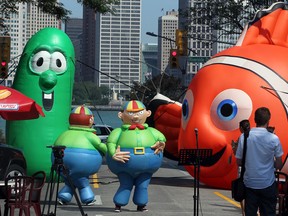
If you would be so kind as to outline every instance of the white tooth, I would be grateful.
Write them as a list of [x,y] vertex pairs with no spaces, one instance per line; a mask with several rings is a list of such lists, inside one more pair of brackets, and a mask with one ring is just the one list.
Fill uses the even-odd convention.
[[52,99],[52,94],[51,93],[49,94],[44,94],[44,99]]

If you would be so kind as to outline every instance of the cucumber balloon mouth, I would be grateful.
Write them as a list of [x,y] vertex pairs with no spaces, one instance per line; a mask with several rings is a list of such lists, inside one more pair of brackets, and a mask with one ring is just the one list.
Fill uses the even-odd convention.
[[44,107],[45,111],[49,111],[53,108],[54,100],[54,92],[48,93],[46,93],[42,92],[42,99],[43,109]]

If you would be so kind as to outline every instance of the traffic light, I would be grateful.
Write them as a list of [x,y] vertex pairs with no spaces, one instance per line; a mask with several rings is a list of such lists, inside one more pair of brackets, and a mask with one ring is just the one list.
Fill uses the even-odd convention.
[[10,60],[10,48],[11,38],[8,36],[1,36],[0,39],[0,45],[1,43],[0,50],[0,60],[1,66],[0,64],[1,69],[0,73],[0,77],[4,79],[8,76],[9,71],[8,64]]
[[182,56],[187,56],[187,46],[188,40],[187,35],[187,31],[182,30],[178,29],[176,31],[176,44],[178,52],[179,55]]
[[1,60],[1,68],[0,77],[2,78],[6,78],[8,74],[8,64],[5,60]]
[[170,60],[169,58],[170,64],[170,69],[178,69],[178,53],[177,49],[171,49],[170,52]]

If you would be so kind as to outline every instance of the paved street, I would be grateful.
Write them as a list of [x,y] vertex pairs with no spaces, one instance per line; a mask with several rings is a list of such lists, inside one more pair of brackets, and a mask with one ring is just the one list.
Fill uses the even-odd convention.
[[[193,183],[193,179],[188,173],[178,166],[176,162],[166,159],[164,159],[162,166],[155,175],[149,186],[149,202],[147,206],[149,211],[141,213],[136,211],[136,207],[131,200],[127,206],[123,207],[121,213],[114,212],[113,196],[118,187],[117,179],[108,169],[106,165],[102,166],[98,174],[99,188],[95,188],[95,192],[97,199],[97,204],[93,206],[83,206],[84,213],[90,216],[126,215],[147,215],[156,216],[160,215],[171,216],[189,216],[194,215],[194,201],[193,197],[194,193]],[[234,202],[231,199],[231,192],[226,190],[211,189],[201,185],[199,192],[199,215],[210,216],[210,215],[229,216],[234,216],[241,215],[239,204]],[[63,216],[82,215],[75,199],[69,205],[57,206],[56,215]],[[42,194],[42,199],[44,204],[46,191],[48,190],[44,187]],[[50,212],[54,212],[54,198],[51,207]],[[4,209],[3,200],[1,200],[1,204],[2,214]],[[48,206],[46,203],[44,214],[47,214]],[[34,215],[33,209],[31,215]]]

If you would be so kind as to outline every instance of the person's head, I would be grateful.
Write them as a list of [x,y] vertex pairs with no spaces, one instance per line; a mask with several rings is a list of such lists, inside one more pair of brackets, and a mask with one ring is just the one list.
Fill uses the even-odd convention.
[[239,124],[239,128],[242,134],[245,130],[246,131],[250,130],[250,124],[249,120],[246,119],[242,120]]
[[94,118],[93,114],[90,109],[83,105],[76,107],[71,111],[69,118],[69,123],[70,125],[74,125],[84,127],[92,127],[92,126],[94,122]]
[[269,109],[265,107],[261,107],[259,108],[255,111],[255,113],[254,120],[256,124],[256,127],[267,127],[269,123],[269,121],[271,117],[271,115]]
[[141,124],[145,123],[146,119],[151,115],[151,111],[146,109],[145,105],[141,102],[137,100],[132,100],[124,104],[124,105],[121,112],[118,113],[118,117],[121,119],[124,124]]

